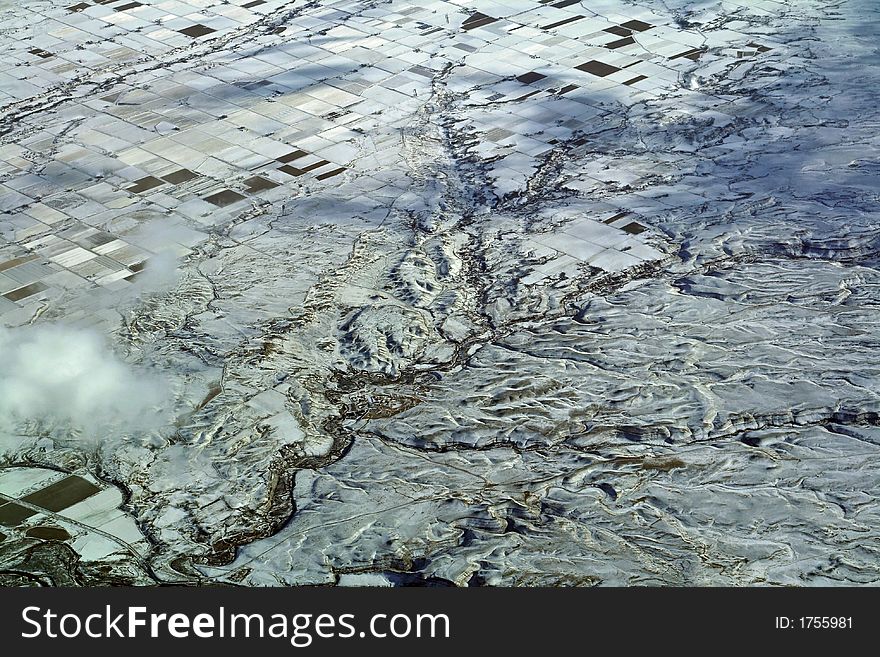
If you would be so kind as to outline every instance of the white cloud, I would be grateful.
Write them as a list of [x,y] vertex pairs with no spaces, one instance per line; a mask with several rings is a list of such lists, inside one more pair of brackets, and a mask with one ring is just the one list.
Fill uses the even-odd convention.
[[144,269],[133,281],[131,286],[120,295],[118,291],[110,295],[113,305],[124,304],[126,300],[141,300],[144,296],[167,293],[177,286],[181,277],[179,258],[190,251],[188,246],[201,240],[204,235],[190,229],[180,223],[155,221],[143,224],[123,236],[125,240],[152,253],[146,261]]
[[83,437],[101,441],[108,429],[128,433],[158,428],[169,420],[170,397],[167,387],[155,373],[125,363],[111,350],[102,336],[92,331],[61,325],[46,325],[0,329],[0,433],[11,431],[25,423],[37,423],[46,428],[79,430]]
[[121,292],[114,291],[109,297],[112,304],[119,309],[123,309],[132,302],[140,302],[144,297],[163,294],[172,291],[181,279],[181,273],[178,267],[178,258],[171,250],[163,250],[150,257],[146,262],[143,270],[133,280],[132,284]]

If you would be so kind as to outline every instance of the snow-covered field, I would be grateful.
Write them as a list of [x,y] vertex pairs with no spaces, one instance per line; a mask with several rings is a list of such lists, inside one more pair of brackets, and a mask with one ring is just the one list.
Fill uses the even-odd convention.
[[[880,582],[880,314],[880,60],[877,4],[866,0],[710,1],[327,1],[71,2],[69,8],[50,2],[0,3],[0,394],[0,582],[119,583],[175,582],[514,585],[826,585]],[[99,488],[79,525],[27,501],[63,472]],[[55,525],[71,538],[46,541]]]

